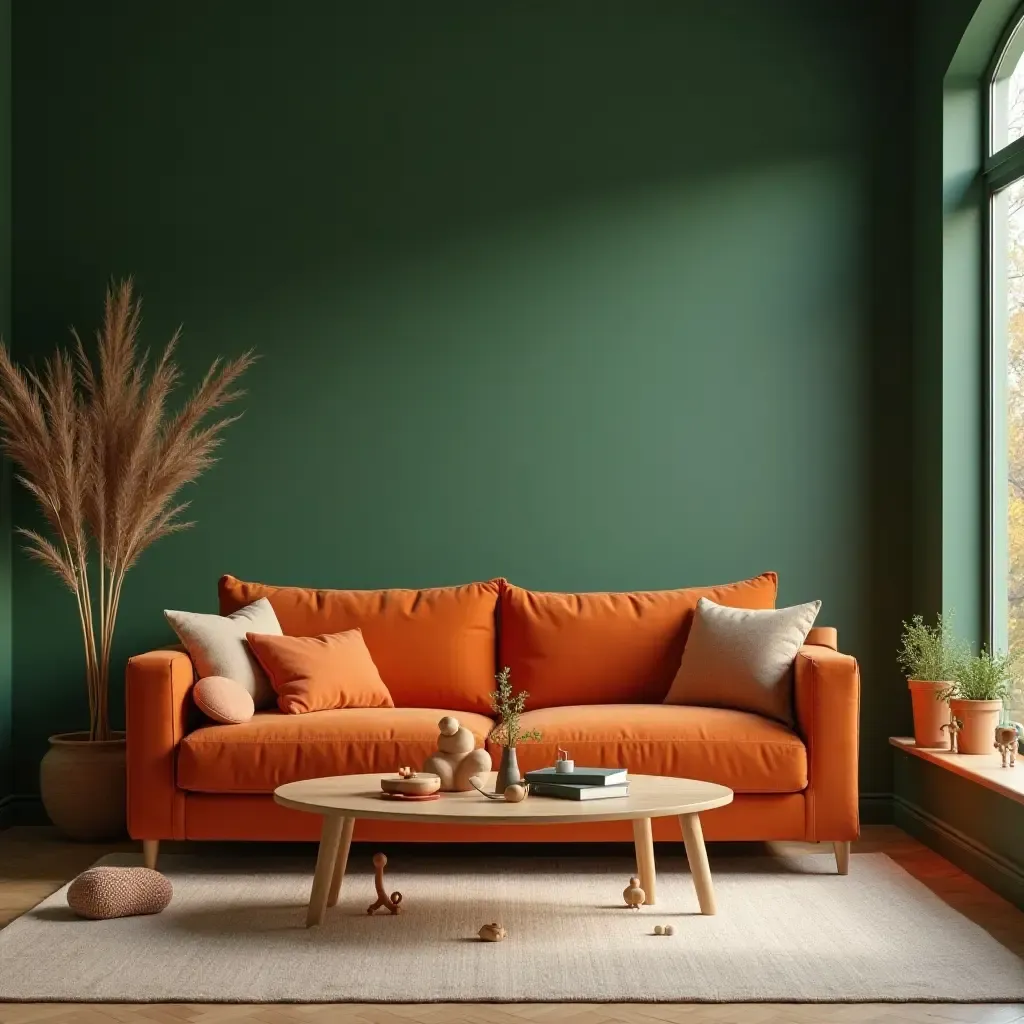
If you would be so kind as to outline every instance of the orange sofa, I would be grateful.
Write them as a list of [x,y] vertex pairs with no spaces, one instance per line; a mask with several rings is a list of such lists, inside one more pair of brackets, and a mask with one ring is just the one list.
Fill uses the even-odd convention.
[[[439,718],[454,714],[498,760],[488,697],[497,666],[511,665],[513,684],[531,694],[522,728],[541,730],[542,739],[518,747],[521,770],[552,764],[557,747],[567,748],[579,764],[626,766],[631,772],[713,780],[735,790],[734,803],[702,815],[707,840],[831,840],[843,871],[849,841],[858,835],[858,741],[859,675],[855,659],[836,650],[835,630],[816,628],[796,657],[794,675],[795,731],[775,721],[735,710],[662,704],[681,657],[697,601],[702,595],[732,607],[774,608],[778,580],[769,574],[721,587],[636,593],[558,594],[526,591],[503,580],[424,590],[336,591],[267,586],[223,576],[219,588],[221,613],[228,614],[263,596],[270,600],[286,635],[313,635],[359,627],[397,707],[346,709],[295,715],[263,710],[245,725],[215,725],[202,718],[189,697],[195,674],[187,653],[169,648],[138,655],[127,663],[126,702],[129,831],[154,858],[161,839],[318,840],[319,816],[291,811],[272,802],[273,789],[289,781],[335,774],[392,771],[402,764],[419,765],[435,748]],[[632,841],[629,822],[575,825],[462,827],[359,821],[354,839],[381,841]],[[676,819],[654,821],[655,839],[680,839]]]

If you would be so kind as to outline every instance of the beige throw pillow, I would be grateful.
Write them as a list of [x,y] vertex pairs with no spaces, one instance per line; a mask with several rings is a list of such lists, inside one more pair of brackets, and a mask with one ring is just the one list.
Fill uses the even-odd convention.
[[722,606],[702,597],[698,602],[693,623],[677,673],[665,701],[669,704],[723,707],[751,712],[793,725],[792,688],[793,662],[818,614],[820,601],[774,610],[748,610]]
[[163,613],[189,653],[199,677],[222,676],[241,684],[251,695],[256,709],[272,707],[276,704],[276,695],[266,674],[250,650],[245,638],[247,632],[282,636],[282,630],[269,599],[262,598],[228,616],[167,610]]

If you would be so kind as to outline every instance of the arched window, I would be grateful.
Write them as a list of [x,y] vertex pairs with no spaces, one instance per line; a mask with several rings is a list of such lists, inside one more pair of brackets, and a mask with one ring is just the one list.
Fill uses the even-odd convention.
[[[989,464],[990,504],[990,639],[995,649],[1010,649],[1024,660],[1024,12],[1019,13],[1003,35],[990,68],[986,140],[982,174],[989,206],[987,279],[989,300],[988,318],[990,459]],[[1017,690],[1010,709],[1013,719],[1024,719],[1024,699]]]

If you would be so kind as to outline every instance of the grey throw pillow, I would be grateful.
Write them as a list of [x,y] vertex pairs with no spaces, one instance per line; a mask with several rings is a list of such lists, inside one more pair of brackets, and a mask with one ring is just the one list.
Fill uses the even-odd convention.
[[212,614],[165,610],[165,617],[187,650],[200,678],[219,675],[238,682],[251,694],[256,710],[276,705],[276,695],[266,674],[251,652],[246,639],[247,632],[282,636],[282,629],[269,599],[262,598],[227,616]]
[[686,643],[679,668],[665,701],[670,704],[722,707],[751,712],[793,725],[793,663],[820,609],[820,601],[774,610],[749,610],[722,606],[702,597],[698,603],[692,628]]

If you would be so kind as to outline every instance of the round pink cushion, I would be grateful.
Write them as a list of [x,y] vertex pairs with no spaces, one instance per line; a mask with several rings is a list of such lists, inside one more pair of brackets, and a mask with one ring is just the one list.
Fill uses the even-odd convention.
[[197,707],[208,717],[221,724],[240,724],[250,720],[254,713],[254,702],[252,696],[241,683],[223,676],[208,676],[198,681],[193,688],[193,698]]

